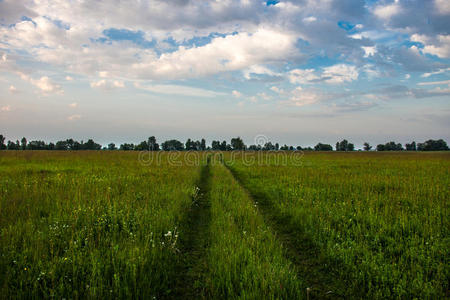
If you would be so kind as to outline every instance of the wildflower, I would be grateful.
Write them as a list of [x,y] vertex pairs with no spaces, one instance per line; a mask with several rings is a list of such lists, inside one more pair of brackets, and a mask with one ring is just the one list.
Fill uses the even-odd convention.
[[171,237],[172,236],[172,232],[170,231],[169,231],[165,234],[163,235],[166,237]]
[[26,272],[28,270],[26,266],[24,269]]

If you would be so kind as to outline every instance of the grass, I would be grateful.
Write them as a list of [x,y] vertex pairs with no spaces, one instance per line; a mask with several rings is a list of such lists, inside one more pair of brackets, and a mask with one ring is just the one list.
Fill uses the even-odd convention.
[[177,250],[177,232],[181,221],[191,204],[200,168],[187,166],[177,167],[165,163],[161,165],[141,166],[135,153],[65,152],[60,153],[46,152],[1,153],[0,198],[0,285],[2,297],[37,298],[42,297],[71,298],[84,297],[97,298],[114,297],[127,298],[131,297],[158,298],[171,297],[174,290],[174,281],[180,256]]
[[449,296],[449,221],[450,153],[314,153],[287,155],[283,153],[245,153],[225,153],[196,160],[191,154],[159,153],[143,164],[139,153],[110,151],[49,152],[42,151],[1,151],[0,159],[0,298],[168,298],[305,299],[307,287],[311,298],[444,298]]
[[[297,247],[298,252],[303,248],[318,249],[319,266],[312,264],[309,272],[307,267],[302,273],[302,277],[313,285],[314,281],[329,282],[332,288],[347,297],[392,298],[439,298],[448,296],[449,286],[449,220],[448,215],[450,155],[446,153],[308,153],[303,158],[300,167],[288,160],[286,165],[280,167],[278,153],[267,157],[267,164],[246,166],[241,159],[234,159],[230,166],[246,188],[270,208],[269,217],[278,224],[278,229],[291,235],[291,245],[307,243]],[[335,278],[330,283],[328,274]]]

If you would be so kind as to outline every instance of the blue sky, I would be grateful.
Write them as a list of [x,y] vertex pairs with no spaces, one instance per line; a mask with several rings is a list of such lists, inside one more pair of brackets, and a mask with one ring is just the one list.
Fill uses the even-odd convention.
[[176,138],[184,141],[188,138],[225,139],[240,135],[250,145],[256,136],[263,134],[273,141],[295,145],[313,145],[318,142],[334,143],[346,137],[358,146],[367,141],[374,144],[394,140],[402,143],[430,138],[443,138],[450,142],[450,2],[445,0],[418,1],[414,0],[379,1],[339,0],[259,1],[243,0],[205,1],[182,0],[160,1],[126,1],[0,0],[0,131],[11,140],[25,137],[51,141],[73,137],[79,139],[93,138],[102,143],[138,142],[153,134],[160,140]]

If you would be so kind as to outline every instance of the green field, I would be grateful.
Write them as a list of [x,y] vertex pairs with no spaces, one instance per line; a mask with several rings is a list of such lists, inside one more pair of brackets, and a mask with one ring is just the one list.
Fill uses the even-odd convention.
[[182,298],[304,299],[341,298],[449,298],[450,254],[449,202],[450,198],[450,153],[360,152],[344,153],[234,152],[219,153],[165,152],[149,153],[146,158],[136,152],[108,151],[0,151],[0,298]]

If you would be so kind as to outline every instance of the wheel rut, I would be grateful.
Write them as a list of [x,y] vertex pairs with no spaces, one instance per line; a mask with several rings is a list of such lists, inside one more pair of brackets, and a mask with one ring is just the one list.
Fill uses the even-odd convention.
[[207,298],[207,287],[202,277],[207,267],[205,258],[210,242],[209,233],[211,218],[209,194],[210,188],[210,158],[208,158],[206,165],[202,167],[199,181],[195,193],[192,198],[192,204],[181,223],[180,236],[179,240],[180,244],[181,259],[175,284],[175,292],[172,298],[195,299]]
[[248,194],[253,201],[258,204],[258,209],[266,222],[272,229],[284,248],[285,257],[292,262],[299,276],[305,283],[304,289],[308,299],[340,299],[358,297],[357,295],[349,295],[345,289],[346,283],[335,275],[330,267],[331,262],[324,256],[314,243],[311,237],[307,236],[302,229],[295,225],[291,217],[282,214],[267,198],[263,193],[250,188],[239,174],[231,166],[224,164],[236,180]]

